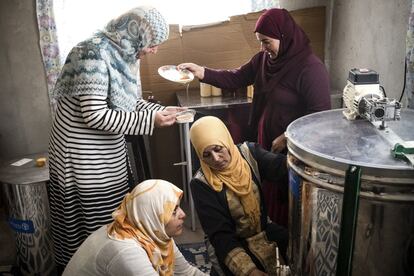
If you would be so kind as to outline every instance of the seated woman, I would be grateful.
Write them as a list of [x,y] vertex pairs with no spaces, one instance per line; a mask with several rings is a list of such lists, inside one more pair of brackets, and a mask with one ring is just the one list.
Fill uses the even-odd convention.
[[185,214],[179,206],[182,195],[182,191],[171,183],[161,180],[146,180],[135,187],[132,192],[126,195],[117,210],[113,212],[114,221],[108,225],[102,227],[90,235],[83,243],[71,259],[62,275],[120,275],[124,276],[133,275],[207,275],[191,265],[185,259],[177,247],[172,237],[180,235],[182,231]]
[[192,180],[190,185],[196,208],[202,227],[208,238],[207,246],[213,266],[211,275],[276,275],[276,245],[280,251],[281,255],[285,256],[288,240],[288,234],[286,229],[273,223],[268,220],[260,184],[262,180],[279,180],[287,176],[286,156],[265,151],[256,143],[246,143],[236,146],[224,123],[216,117],[207,116],[195,121],[190,130],[190,139],[200,160],[201,167]]

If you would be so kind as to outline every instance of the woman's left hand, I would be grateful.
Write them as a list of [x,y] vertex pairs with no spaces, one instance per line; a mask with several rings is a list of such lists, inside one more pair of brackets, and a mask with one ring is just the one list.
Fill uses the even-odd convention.
[[176,121],[176,112],[165,110],[160,110],[155,113],[155,117],[154,126],[158,128],[165,127],[173,125]]
[[287,145],[287,141],[286,137],[283,133],[272,141],[272,144],[271,151],[277,153],[281,152],[285,149]]

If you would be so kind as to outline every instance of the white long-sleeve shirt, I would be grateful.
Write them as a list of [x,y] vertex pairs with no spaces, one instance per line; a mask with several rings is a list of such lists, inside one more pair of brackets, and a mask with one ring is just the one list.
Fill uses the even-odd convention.
[[[154,269],[144,249],[135,241],[131,239],[121,241],[112,239],[107,234],[107,226],[103,226],[88,237],[76,252],[66,267],[63,276],[95,275],[132,276],[154,276],[159,274]],[[189,264],[179,250],[174,242],[175,264],[174,275],[191,276],[203,276],[207,275],[195,267]]]

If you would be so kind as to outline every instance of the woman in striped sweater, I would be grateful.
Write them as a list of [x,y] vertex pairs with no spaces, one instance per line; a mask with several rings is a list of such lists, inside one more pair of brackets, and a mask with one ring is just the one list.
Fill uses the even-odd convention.
[[147,54],[156,54],[158,46],[168,38],[168,26],[159,12],[151,7],[140,7],[131,10],[108,23],[105,28],[79,44],[70,52],[55,87],[54,94],[57,101],[57,109],[51,132],[49,149],[50,167],[50,201],[53,236],[56,262],[60,269],[65,266],[73,254],[89,234],[111,221],[111,214],[120,203],[128,190],[128,162],[124,135],[152,135],[154,127],[170,126],[175,123],[175,113],[182,110],[177,107],[165,107],[142,100],[139,73],[139,58]]

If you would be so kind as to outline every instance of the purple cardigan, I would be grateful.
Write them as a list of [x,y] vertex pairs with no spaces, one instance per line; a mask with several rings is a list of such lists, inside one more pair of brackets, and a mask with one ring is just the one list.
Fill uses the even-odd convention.
[[291,71],[281,78],[279,82],[272,84],[271,79],[267,82],[261,82],[258,76],[261,65],[260,61],[266,53],[260,52],[254,56],[251,60],[239,68],[232,70],[217,70],[206,68],[203,82],[226,89],[235,89],[254,84],[255,88],[255,95],[252,101],[255,101],[256,95],[256,91],[262,87],[272,92],[266,94],[266,100],[261,110],[257,110],[260,123],[254,124],[252,131],[259,134],[259,142],[265,149],[270,150],[272,141],[284,132],[289,124],[296,119],[307,114],[330,109],[331,107],[329,78],[328,73],[323,63],[313,54],[309,55],[301,64],[300,68]]

